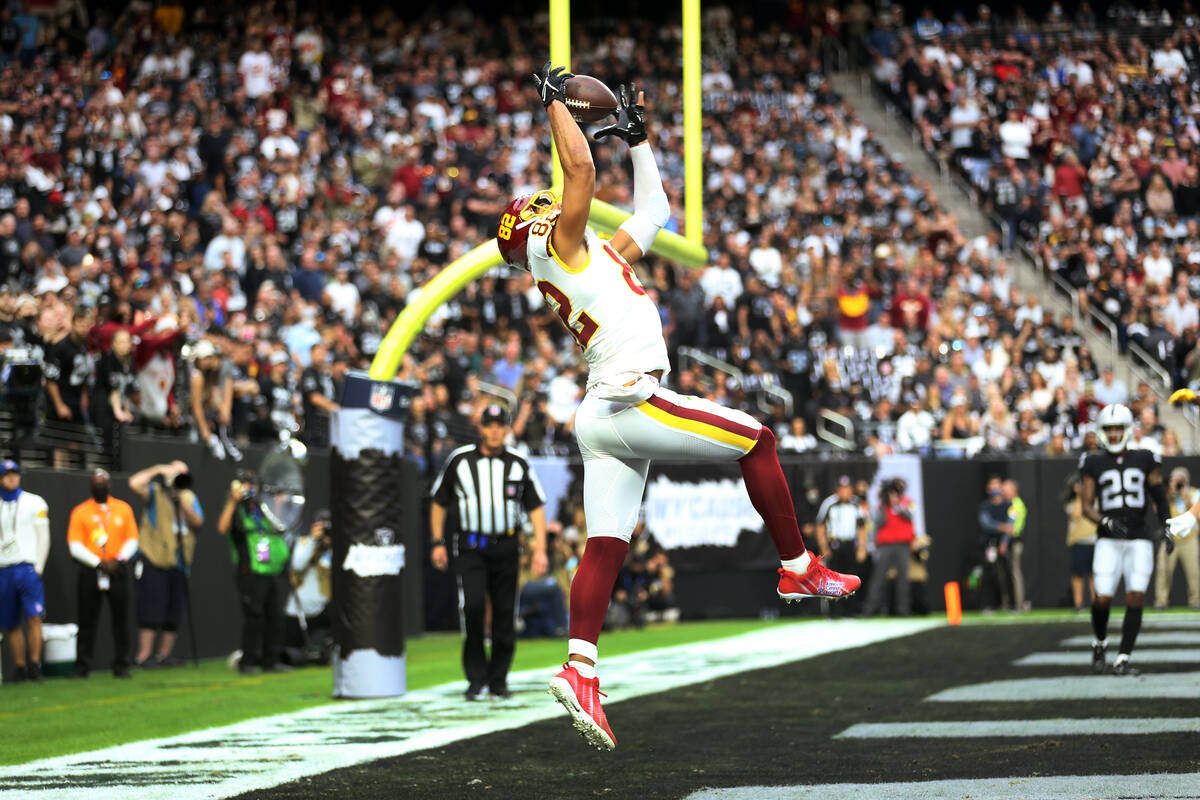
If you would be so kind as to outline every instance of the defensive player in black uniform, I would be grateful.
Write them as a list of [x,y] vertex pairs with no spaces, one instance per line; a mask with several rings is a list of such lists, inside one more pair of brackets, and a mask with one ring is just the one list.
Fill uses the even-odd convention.
[[[1129,658],[1141,626],[1144,597],[1153,569],[1154,551],[1153,541],[1159,538],[1161,526],[1148,527],[1146,522],[1147,496],[1153,499],[1157,517],[1164,525],[1169,515],[1160,457],[1146,450],[1127,448],[1133,429],[1133,414],[1125,405],[1115,404],[1102,408],[1097,420],[1103,452],[1085,453],[1081,459],[1083,515],[1097,524],[1098,538],[1094,553],[1093,566],[1095,590],[1091,612],[1094,635],[1092,667],[1098,675],[1106,670],[1107,630],[1112,598],[1122,577],[1125,581],[1126,605],[1119,653],[1111,668],[1114,675],[1137,675],[1129,663]],[[1173,549],[1173,540],[1167,536],[1167,548]]]

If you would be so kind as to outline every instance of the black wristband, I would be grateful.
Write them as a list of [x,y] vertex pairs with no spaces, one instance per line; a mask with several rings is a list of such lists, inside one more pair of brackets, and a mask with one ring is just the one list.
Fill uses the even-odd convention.
[[432,540],[430,545],[431,549],[437,547],[441,546],[445,546],[445,540],[446,539],[442,538]]

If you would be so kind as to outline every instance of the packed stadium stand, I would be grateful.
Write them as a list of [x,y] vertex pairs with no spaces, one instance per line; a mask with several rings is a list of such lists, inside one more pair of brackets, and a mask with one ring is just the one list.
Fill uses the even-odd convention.
[[[289,427],[323,444],[327,414],[309,398],[335,385],[345,367],[366,366],[395,315],[439,269],[487,237],[508,196],[550,183],[545,130],[534,124],[534,97],[515,88],[541,54],[529,20],[482,27],[465,10],[435,22],[410,22],[385,12],[330,21],[303,14],[291,26],[259,4],[218,16],[199,9],[182,20],[133,5],[116,19],[95,19],[78,60],[66,38],[43,35],[8,52],[0,88],[8,146],[0,180],[4,333],[14,374],[87,386],[96,443],[113,424],[204,438],[220,456]],[[1043,310],[1039,297],[1014,289],[1003,235],[1017,237],[1079,289],[1079,301],[1118,317],[1123,337],[1161,355],[1182,385],[1196,369],[1178,304],[1173,287],[1191,272],[1187,197],[1156,215],[1139,188],[1144,177],[1196,183],[1190,139],[1171,150],[1170,118],[1139,122],[1155,91],[1187,108],[1189,89],[1154,80],[1179,51],[1146,50],[1135,37],[1078,36],[1076,49],[1050,48],[1019,25],[1000,42],[950,25],[924,37],[888,16],[851,53],[867,51],[882,89],[917,121],[923,143],[952,159],[1005,222],[1002,234],[966,238],[931,186],[886,152],[821,70],[836,28],[798,37],[717,6],[706,12],[703,86],[706,127],[705,239],[713,264],[698,275],[651,258],[643,277],[660,303],[676,363],[672,384],[770,418],[790,450],[1063,452],[1080,444],[1090,408],[1085,386],[1101,380],[1100,368],[1070,318]],[[437,313],[401,371],[426,387],[414,406],[408,450],[431,469],[470,431],[479,406],[498,397],[514,408],[519,441],[535,452],[568,452],[582,363],[526,276],[498,269]],[[678,230],[682,216],[682,138],[672,29],[592,19],[579,24],[575,67],[613,83],[636,77],[646,89]],[[1114,70],[1135,88],[1111,133],[1095,133],[1101,88],[1080,93],[1068,112],[1051,114],[1073,62],[1095,53],[1094,86],[1111,87]],[[1021,120],[1046,118],[1022,158],[1004,156],[999,112],[1019,97]],[[600,198],[631,203],[618,148],[596,147]],[[122,325],[137,335],[131,366],[106,362],[99,351]],[[1178,257],[1178,273],[1159,288],[1139,270],[1165,248]],[[43,436],[74,421],[51,398],[35,398]],[[946,109],[965,101],[980,108],[968,142]],[[59,344],[78,313],[91,328],[88,348]],[[233,382],[232,410],[191,396]],[[1053,164],[1070,144],[1090,178]],[[113,388],[127,398],[128,423],[110,413]],[[1127,388],[1139,414],[1158,401]],[[1139,267],[1114,280],[1119,258]],[[1164,434],[1147,411],[1148,436]],[[1020,182],[1006,195],[1001,174]]]

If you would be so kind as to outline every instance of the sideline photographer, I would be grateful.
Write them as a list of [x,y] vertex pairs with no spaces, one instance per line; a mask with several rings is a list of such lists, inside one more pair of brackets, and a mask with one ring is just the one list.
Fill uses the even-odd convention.
[[[1160,542],[1157,546],[1159,550],[1156,562],[1155,597],[1155,609],[1164,609],[1168,607],[1170,590],[1176,570],[1181,564],[1186,578],[1188,604],[1191,609],[1200,608],[1200,537],[1193,528],[1186,535],[1176,538],[1173,551],[1168,551],[1165,542]],[[1172,470],[1168,487],[1168,501],[1172,516],[1183,514],[1200,500],[1200,491],[1190,485],[1190,473],[1186,467],[1179,466]]]
[[235,579],[242,607],[243,624],[239,673],[290,672],[292,668],[280,662],[284,641],[285,624],[284,605],[290,588],[285,573],[290,555],[285,533],[264,510],[260,498],[257,475],[243,470],[231,484],[229,493],[217,525],[219,534],[229,537],[232,555],[236,569]]
[[873,518],[876,526],[875,543],[876,547],[868,595],[862,615],[869,617],[881,611],[886,603],[885,594],[890,572],[895,571],[896,612],[898,616],[908,616],[912,613],[909,579],[910,556],[915,538],[914,503],[906,494],[907,483],[899,477],[883,481],[880,490],[880,502]]
[[308,535],[299,537],[294,545],[291,558],[290,584],[292,588],[286,607],[287,617],[285,644],[289,663],[295,665],[309,663],[328,663],[331,625],[328,609],[332,591],[332,544],[330,511],[322,509],[316,514]]
[[132,475],[129,480],[130,489],[145,503],[140,525],[139,551],[134,563],[135,606],[139,629],[135,665],[142,668],[177,665],[182,662],[172,656],[179,630],[186,618],[185,610],[189,607],[188,575],[194,558],[196,535],[203,523],[204,517],[199,501],[192,489],[192,477],[187,464],[178,460],[167,464],[154,465]]

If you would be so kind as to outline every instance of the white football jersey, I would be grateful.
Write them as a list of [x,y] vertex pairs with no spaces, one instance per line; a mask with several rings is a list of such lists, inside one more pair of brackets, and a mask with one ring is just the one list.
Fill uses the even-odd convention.
[[550,242],[554,216],[533,219],[527,243],[528,264],[539,290],[582,348],[589,367],[588,388],[621,375],[662,370],[664,376],[669,370],[668,356],[658,309],[641,284],[634,271],[606,241],[589,228],[584,235],[589,258],[583,267],[572,269],[557,257]]

